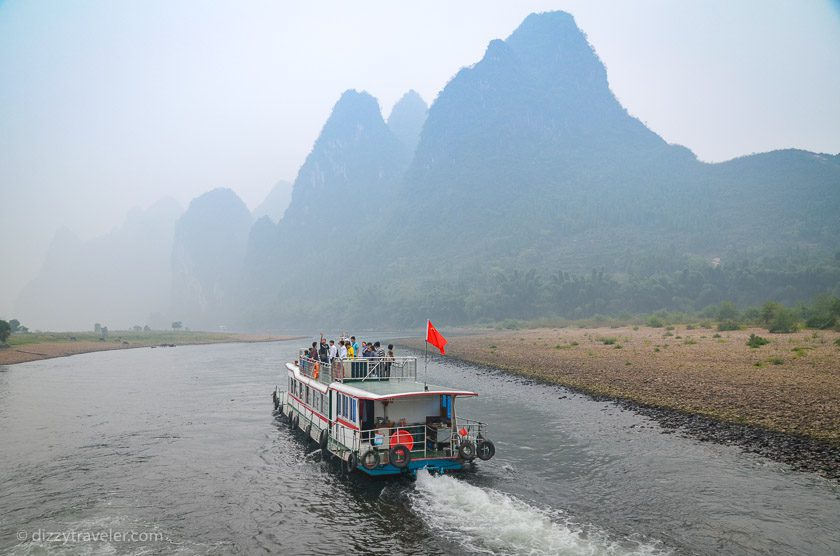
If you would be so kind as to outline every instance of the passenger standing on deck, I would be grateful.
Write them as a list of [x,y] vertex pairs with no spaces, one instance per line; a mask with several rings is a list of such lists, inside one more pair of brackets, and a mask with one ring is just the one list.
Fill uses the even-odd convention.
[[338,349],[336,345],[334,340],[330,340],[329,343],[329,358],[330,362],[331,362],[338,357]]
[[328,359],[329,353],[329,349],[325,339],[322,336],[320,346],[318,350],[319,357],[322,362],[326,363],[330,360]]
[[361,353],[359,344],[356,341],[356,340],[355,336],[351,336],[351,344],[353,351],[354,356],[357,357],[361,357]]
[[345,339],[344,341],[343,339],[339,341],[338,354],[338,358],[342,360],[344,360],[348,358],[348,351],[347,346],[345,343]]
[[391,368],[393,363],[395,359],[393,350],[394,348],[393,343],[388,345],[387,353],[384,358],[385,364],[385,376],[390,377]]

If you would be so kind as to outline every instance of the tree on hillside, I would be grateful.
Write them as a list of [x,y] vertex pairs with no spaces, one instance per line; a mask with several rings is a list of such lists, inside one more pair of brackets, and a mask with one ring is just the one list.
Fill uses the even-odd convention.
[[173,330],[178,330],[182,328],[183,326],[182,321],[175,321],[171,324]]
[[11,327],[8,322],[4,320],[0,320],[0,342],[5,343],[11,333]]
[[10,327],[12,333],[18,332],[20,329],[20,321],[17,319],[11,319],[8,323]]

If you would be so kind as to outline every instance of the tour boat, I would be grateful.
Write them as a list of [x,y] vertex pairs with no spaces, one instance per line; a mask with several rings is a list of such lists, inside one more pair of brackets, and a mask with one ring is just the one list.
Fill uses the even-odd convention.
[[298,360],[286,364],[288,378],[287,389],[275,388],[273,399],[276,411],[286,417],[292,430],[304,432],[306,439],[318,442],[324,456],[338,457],[348,472],[359,470],[370,475],[414,474],[421,469],[442,473],[464,469],[476,458],[488,461],[495,453],[494,444],[486,436],[486,424],[457,415],[457,399],[476,396],[476,392],[427,384],[417,380],[417,359],[413,357],[365,358],[338,360],[328,363],[311,359],[301,350]]

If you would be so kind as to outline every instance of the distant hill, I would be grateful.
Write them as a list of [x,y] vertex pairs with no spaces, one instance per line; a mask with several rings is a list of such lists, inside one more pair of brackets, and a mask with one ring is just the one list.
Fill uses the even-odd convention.
[[230,324],[231,315],[238,311],[239,282],[249,234],[253,221],[251,214],[240,198],[231,189],[219,188],[197,197],[177,222],[171,254],[172,276],[172,289],[170,314],[173,320],[183,321],[185,326],[193,328],[213,329]]
[[291,200],[292,188],[292,184],[284,180],[279,180],[266,197],[254,210],[252,214],[254,221],[258,220],[264,216],[268,216],[275,223],[279,221],[283,216]]
[[395,104],[387,121],[387,125],[409,152],[413,153],[417,145],[428,111],[428,106],[419,94],[415,90],[410,90]]
[[[57,235],[43,274],[25,291],[20,303],[34,314],[54,314],[53,305],[86,321],[130,307],[120,296],[124,288],[136,292],[148,312],[163,281],[171,284],[170,318],[193,328],[274,328],[415,326],[427,316],[448,324],[550,316],[573,317],[659,311],[697,311],[729,299],[743,306],[775,300],[796,304],[822,292],[840,293],[840,156],[791,149],[752,155],[717,164],[701,163],[688,148],[668,143],[625,110],[610,90],[606,69],[569,13],[556,12],[530,15],[507,39],[491,41],[480,61],[457,72],[429,108],[414,90],[402,96],[385,122],[378,101],[366,92],[348,90],[340,96],[292,185],[280,182],[253,215],[230,189],[216,189],[194,200],[180,219],[145,217],[106,238],[85,244],[66,231]],[[99,296],[88,295],[89,284],[105,284]],[[118,318],[133,321],[139,308],[130,308]],[[171,267],[161,271],[161,253],[166,251]],[[120,253],[141,253],[137,260],[116,256]]]
[[170,262],[175,222],[183,210],[173,199],[163,199],[145,210],[134,209],[130,211],[123,225],[108,234],[82,242],[70,230],[63,228],[56,233],[39,274],[21,293],[16,306],[17,313],[33,328],[48,328],[56,330],[91,330],[96,321],[113,329],[147,324],[151,313],[165,310],[171,284]]
[[390,129],[383,119],[377,100],[367,93],[349,90],[341,96],[298,174],[293,187],[291,202],[282,220],[276,226],[262,218],[252,230],[249,241],[242,295],[246,312],[243,322],[272,324],[283,314],[297,314],[323,301],[319,296],[315,303],[308,296],[324,291],[330,296],[341,296],[344,285],[335,282],[335,276],[353,272],[372,256],[366,253],[376,247],[367,242],[381,231],[384,218],[395,203],[395,188],[410,160],[411,152]]
[[[447,85],[426,114],[421,101],[409,92],[395,107],[386,127],[374,98],[350,91],[340,99],[296,180],[292,202],[274,232],[265,223],[252,232],[247,268],[250,311],[245,322],[323,322],[325,313],[351,320],[409,322],[438,310],[454,320],[495,319],[503,291],[522,291],[532,287],[522,276],[533,276],[535,302],[511,293],[511,305],[534,305],[532,313],[613,311],[670,308],[694,309],[727,296],[748,302],[761,290],[704,274],[712,266],[720,271],[791,255],[801,261],[834,260],[840,230],[840,167],[837,156],[790,150],[754,155],[719,164],[701,163],[687,148],[669,144],[626,111],[609,89],[606,70],[569,13],[532,14],[505,40],[493,40],[479,63],[461,70]],[[551,275],[606,298],[607,286],[626,297],[603,303],[563,304],[544,289]],[[805,296],[834,285],[832,271],[818,278],[774,278],[765,295]],[[697,288],[650,285],[681,271],[701,273]],[[421,131],[412,157],[407,148]],[[571,285],[554,288],[568,297]]]

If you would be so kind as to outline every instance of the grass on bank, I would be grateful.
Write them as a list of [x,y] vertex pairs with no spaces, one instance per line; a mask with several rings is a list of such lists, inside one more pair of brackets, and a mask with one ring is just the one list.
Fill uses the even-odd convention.
[[776,302],[768,302],[759,307],[752,307],[740,310],[732,302],[723,302],[696,313],[670,312],[664,311],[646,315],[636,315],[624,314],[616,316],[596,315],[589,318],[573,319],[558,317],[526,320],[510,319],[483,324],[485,328],[500,330],[519,330],[543,328],[599,328],[640,327],[663,328],[669,332],[677,325],[685,326],[687,330],[704,329],[714,329],[721,332],[742,330],[753,327],[761,327],[772,333],[791,333],[804,329],[840,331],[840,298],[828,294],[815,298],[810,304],[788,307]]
[[7,343],[10,347],[18,347],[48,343],[65,343],[88,342],[117,343],[127,342],[129,345],[136,344],[148,345],[163,344],[194,343],[233,341],[237,338],[237,334],[194,331],[139,331],[127,330],[123,331],[109,330],[107,338],[102,341],[100,333],[90,332],[37,332],[17,333],[13,334],[8,338]]

